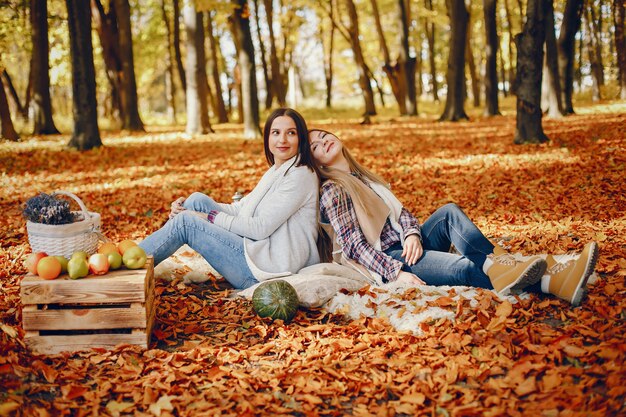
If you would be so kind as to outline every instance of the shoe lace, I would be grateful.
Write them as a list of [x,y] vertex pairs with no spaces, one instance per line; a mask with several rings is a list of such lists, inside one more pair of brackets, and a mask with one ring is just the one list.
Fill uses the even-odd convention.
[[556,274],[560,272],[561,272],[567,268],[573,263],[576,261],[572,259],[565,262],[561,262],[557,263],[550,268],[547,272],[549,274]]
[[497,255],[490,255],[491,258],[494,263],[496,263],[504,265],[514,265],[518,262],[517,261],[514,256],[508,253],[495,256]]

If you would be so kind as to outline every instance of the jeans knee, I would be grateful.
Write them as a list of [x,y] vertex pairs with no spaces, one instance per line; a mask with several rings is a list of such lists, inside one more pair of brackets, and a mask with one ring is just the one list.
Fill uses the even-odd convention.
[[463,213],[462,209],[455,203],[448,203],[443,206],[439,209],[447,216],[451,216]]
[[183,208],[190,209],[194,208],[195,204],[201,201],[207,197],[202,193],[200,192],[193,192],[190,196],[186,198],[183,204]]

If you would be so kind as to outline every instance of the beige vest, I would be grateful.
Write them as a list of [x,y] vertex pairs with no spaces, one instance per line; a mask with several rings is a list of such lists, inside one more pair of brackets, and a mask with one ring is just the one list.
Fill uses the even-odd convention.
[[[364,183],[348,174],[345,175],[350,178],[344,180],[349,181],[356,188],[357,188],[362,200],[362,205],[354,196],[350,195],[356,214],[359,225],[368,243],[377,250],[381,250],[380,240],[380,236],[387,219],[391,212],[390,208],[380,196]],[[331,224],[322,224],[322,226],[333,242],[333,261],[342,265],[348,266],[358,271],[374,285],[382,285],[382,277],[368,270],[363,266],[345,256],[340,245],[337,241],[336,234]],[[343,190],[348,194],[348,190]]]

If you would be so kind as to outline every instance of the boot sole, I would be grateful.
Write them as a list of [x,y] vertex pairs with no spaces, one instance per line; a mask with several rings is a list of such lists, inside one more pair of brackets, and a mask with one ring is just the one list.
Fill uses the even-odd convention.
[[579,283],[576,289],[572,298],[571,305],[574,307],[579,306],[585,294],[586,285],[589,278],[595,269],[595,267],[599,254],[599,250],[598,245],[594,242],[592,242],[591,254],[586,265],[583,279]]
[[534,284],[540,280],[544,274],[547,268],[547,264],[545,260],[541,259],[538,259],[528,266],[526,270],[522,273],[518,279],[500,291],[500,294],[506,295],[510,292],[516,294],[521,293],[527,287]]

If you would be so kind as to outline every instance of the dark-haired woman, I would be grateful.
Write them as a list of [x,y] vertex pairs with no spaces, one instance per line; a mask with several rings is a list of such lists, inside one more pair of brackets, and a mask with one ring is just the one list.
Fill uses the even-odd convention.
[[185,199],[181,198],[173,202],[169,221],[160,229],[146,238],[140,245],[148,254],[154,256],[155,265],[164,260],[185,244],[201,254],[205,260],[236,288],[244,289],[264,280],[294,273],[306,266],[320,262],[316,245],[317,233],[317,212],[319,180],[309,147],[306,122],[299,113],[292,109],[283,108],[274,111],[268,118],[264,127],[264,149],[269,168],[254,189],[240,201],[230,204],[218,203],[202,193],[194,193]]

